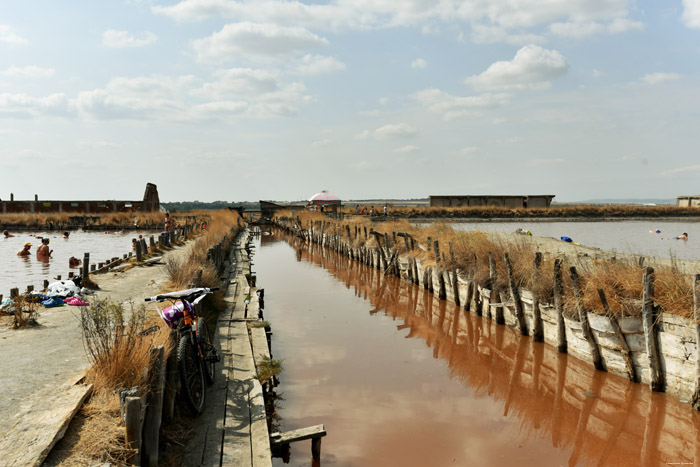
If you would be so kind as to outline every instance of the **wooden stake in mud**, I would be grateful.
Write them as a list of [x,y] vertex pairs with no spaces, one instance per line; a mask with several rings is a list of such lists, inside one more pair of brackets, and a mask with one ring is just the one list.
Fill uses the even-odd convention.
[[439,244],[438,240],[434,240],[433,244],[434,248],[435,260],[437,266],[438,264],[439,266],[440,262]]
[[[538,342],[544,342],[543,323],[539,306],[539,301],[533,289],[533,302],[532,301],[533,309],[533,341]],[[542,258],[542,252],[536,252],[534,261],[533,278],[532,276],[533,288],[539,280],[539,271]]]
[[[495,291],[497,280],[497,275],[495,261],[493,254],[489,251],[489,289],[491,292],[490,297],[490,301],[496,300],[499,294]],[[505,324],[504,313],[503,306],[499,306],[494,309],[496,323],[501,325]],[[491,315],[491,308],[490,305],[487,311],[487,315],[490,319]],[[503,303],[503,300],[500,301]]]
[[645,336],[646,349],[649,361],[650,375],[650,384],[652,391],[659,392],[663,392],[665,384],[663,374],[661,370],[660,363],[656,324],[653,307],[654,281],[655,277],[653,268],[647,267],[643,279],[642,317]]
[[576,302],[579,319],[584,336],[589,346],[594,366],[597,370],[605,371],[605,367],[596,341],[590,326],[587,313],[583,306],[582,295],[580,288],[580,279],[576,269],[573,265],[570,270],[572,285]]
[[625,364],[628,379],[633,382],[637,382],[634,366],[631,360],[630,354],[631,356],[630,350],[623,333],[622,332],[618,321],[611,311],[604,292],[602,289],[598,289],[598,293],[602,304],[606,314],[609,318],[610,323],[617,337],[618,341]]
[[515,284],[512,267],[509,259],[508,252],[504,253],[504,257],[509,278],[509,286],[512,298],[513,298],[519,330],[523,336],[528,336],[528,331],[526,325],[522,304],[519,291],[517,285]]
[[562,259],[556,259],[554,263],[553,272],[553,291],[554,307],[557,314],[557,328],[558,332],[557,339],[557,350],[561,353],[567,353],[568,349],[567,346],[566,329],[563,314],[562,298],[563,296],[563,284],[561,270]]
[[695,326],[696,348],[696,363],[695,367],[696,373],[696,387],[692,402],[692,405],[695,410],[700,411],[700,274],[696,274],[694,278],[694,312]]
[[84,280],[88,279],[89,275],[89,266],[90,254],[91,253],[88,252],[84,253],[83,265],[82,274],[82,280]]

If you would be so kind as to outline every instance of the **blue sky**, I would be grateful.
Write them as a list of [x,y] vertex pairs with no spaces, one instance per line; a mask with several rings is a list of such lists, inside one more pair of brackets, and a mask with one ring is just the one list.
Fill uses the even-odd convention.
[[343,198],[414,198],[437,194],[555,194],[558,201],[600,198],[665,198],[700,193],[700,111],[700,0],[656,1],[604,0],[336,0],[331,2],[196,0],[172,1],[153,0],[71,1],[2,0],[0,20],[0,198],[32,199],[35,193],[44,199],[139,199],[147,181],[157,183],[162,200],[299,200],[325,188]]

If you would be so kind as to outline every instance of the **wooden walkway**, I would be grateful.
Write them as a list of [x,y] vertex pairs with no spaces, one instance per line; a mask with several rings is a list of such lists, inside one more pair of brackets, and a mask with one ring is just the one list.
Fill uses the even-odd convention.
[[[246,231],[239,239],[239,243],[231,252],[228,290],[225,297],[226,309],[219,317],[215,341],[221,351],[222,363],[218,365],[215,384],[207,390],[206,412],[198,419],[188,446],[184,465],[197,466],[272,467],[269,435],[266,419],[262,386],[255,377],[256,373],[253,345],[246,325],[250,318],[258,318],[258,298],[254,288],[248,286],[246,275],[250,273],[250,258],[244,248],[250,237]],[[255,355],[259,356],[261,352],[267,352],[266,344],[264,350],[256,346]]]

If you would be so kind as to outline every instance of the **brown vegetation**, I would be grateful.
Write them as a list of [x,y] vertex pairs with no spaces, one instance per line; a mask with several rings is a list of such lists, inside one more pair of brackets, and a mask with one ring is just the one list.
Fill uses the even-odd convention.
[[[577,217],[592,218],[664,217],[700,217],[700,211],[697,207],[655,206],[627,205],[574,205],[572,206],[555,206],[548,208],[519,208],[515,209],[495,206],[471,207],[430,207],[426,206],[400,207],[388,206],[388,216],[402,218],[472,218],[479,219],[502,218],[554,218],[552,219]],[[346,214],[354,214],[356,210],[352,207],[343,209]],[[379,208],[378,204],[375,208],[375,213]]]
[[[387,234],[391,242],[394,232],[409,233],[422,248],[407,252],[403,240],[398,238],[394,246],[402,253],[418,257],[424,265],[435,265],[435,255],[432,243],[438,239],[441,266],[458,269],[464,277],[474,280],[480,285],[504,291],[508,288],[508,277],[503,254],[508,253],[513,269],[514,282],[520,287],[531,290],[541,302],[552,302],[553,292],[553,265],[556,258],[544,250],[539,268],[535,274],[534,262],[537,246],[526,236],[495,237],[481,232],[468,232],[454,230],[444,223],[439,222],[416,226],[405,220],[370,222],[367,218],[356,216],[341,222],[327,218],[320,213],[302,212],[297,215],[303,228],[308,228],[313,222],[326,224],[326,232],[343,231],[341,225],[349,225],[353,234],[355,226],[361,227],[363,233],[354,240],[353,248],[363,245],[377,246],[373,236],[365,240],[364,228]],[[565,287],[564,304],[569,311],[576,309],[568,268],[575,265],[581,278],[582,300],[585,309],[598,313],[605,313],[598,291],[603,290],[609,303],[611,312],[617,315],[640,315],[641,309],[643,269],[639,263],[614,260],[586,261],[576,257],[563,258],[562,273]],[[654,300],[663,312],[684,316],[691,316],[693,309],[692,281],[690,277],[682,272],[676,264],[657,267],[655,271],[656,283]],[[700,211],[695,208],[614,206],[592,207],[590,211],[606,212],[606,217],[614,213],[635,212],[649,209],[668,213],[693,212],[696,216]],[[490,275],[489,254],[493,256],[496,268],[493,283]],[[577,211],[578,207],[554,209],[585,213],[587,208]],[[402,208],[409,212],[417,212],[418,208]]]
[[39,305],[37,301],[29,299],[25,296],[20,295],[13,299],[13,304],[4,308],[0,308],[0,316],[6,316],[10,317],[9,325],[14,329],[16,329],[27,326],[33,326],[38,324],[37,320],[39,316]]

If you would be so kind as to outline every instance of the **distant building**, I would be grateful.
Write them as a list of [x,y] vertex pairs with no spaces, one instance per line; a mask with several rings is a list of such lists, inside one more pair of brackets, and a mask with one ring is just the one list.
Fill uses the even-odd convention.
[[676,206],[679,207],[700,207],[700,195],[693,196],[681,196],[677,197],[677,201]]
[[79,213],[105,213],[128,212],[156,212],[160,210],[159,197],[156,185],[151,183],[147,183],[143,199],[135,201],[101,200],[40,200],[36,194],[33,201],[16,201],[13,194],[10,194],[10,200],[0,200],[0,213],[51,213],[56,212]]
[[555,195],[431,195],[429,198],[429,207],[482,207],[486,206],[503,207],[514,209],[517,208],[549,208]]

